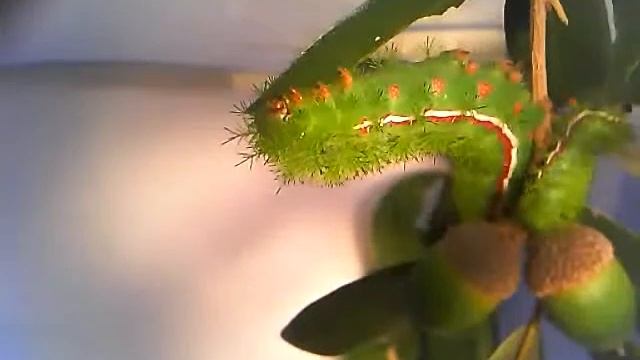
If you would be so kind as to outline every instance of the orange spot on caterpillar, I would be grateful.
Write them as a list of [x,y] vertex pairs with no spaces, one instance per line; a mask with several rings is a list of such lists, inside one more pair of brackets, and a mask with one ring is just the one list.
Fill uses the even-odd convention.
[[294,105],[298,105],[302,102],[303,98],[301,94],[298,90],[294,88],[290,88],[289,90],[288,97],[289,101]]
[[514,103],[513,109],[513,113],[514,115],[518,115],[522,112],[523,108],[523,104],[519,101],[518,101]]
[[479,64],[473,61],[469,61],[466,65],[465,68],[465,72],[470,75],[472,75],[476,73],[479,69]]
[[388,86],[388,95],[390,99],[394,100],[398,98],[400,94],[400,88],[398,84],[393,84]]
[[364,117],[361,117],[358,125],[354,126],[354,129],[358,130],[359,134],[362,136],[366,135],[370,132],[370,128],[373,124],[368,120],[366,116],[362,116]]
[[522,81],[523,77],[522,73],[519,71],[515,69],[514,69],[508,72],[508,78],[511,82],[515,83],[519,83]]
[[487,96],[492,92],[493,88],[491,84],[485,81],[479,81],[477,85],[477,93],[480,98],[486,97]]
[[341,68],[338,68],[338,72],[341,84],[344,89],[348,89],[352,88],[353,78],[349,70],[343,67],[339,67]]
[[433,93],[437,95],[441,95],[445,90],[446,84],[443,78],[435,77],[433,79],[432,77],[430,84],[430,88]]
[[268,105],[270,110],[271,114],[283,119],[288,115],[289,111],[285,100],[278,98],[279,99],[274,99],[270,101]]
[[500,69],[506,73],[508,73],[514,70],[515,68],[514,62],[508,59],[506,59],[501,61],[500,61],[498,65]]
[[570,97],[572,98],[568,99],[568,105],[572,107],[576,107],[578,104],[577,99],[574,97]]
[[444,52],[450,54],[457,60],[464,63],[468,61],[470,56],[470,52],[465,50],[459,49],[452,49]]
[[319,82],[314,88],[313,92],[314,94],[315,99],[319,101],[325,101],[329,99],[331,95],[329,88],[326,84]]

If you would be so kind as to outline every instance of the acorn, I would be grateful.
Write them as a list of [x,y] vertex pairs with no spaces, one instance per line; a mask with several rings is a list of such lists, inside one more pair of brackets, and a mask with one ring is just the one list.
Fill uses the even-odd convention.
[[635,290],[625,270],[615,257],[614,249],[607,237],[595,229],[584,225],[572,224],[561,229],[535,238],[527,262],[527,283],[536,296],[540,299],[543,309],[553,323],[572,339],[590,350],[599,351],[607,351],[621,348],[626,339],[632,334],[635,325],[636,313]]
[[426,256],[419,261],[414,269],[414,310],[419,322],[427,329],[439,333],[452,333],[465,330],[485,320],[495,309],[499,303],[508,298],[516,291],[520,280],[521,255],[527,234],[520,226],[507,222],[492,223],[483,221],[475,221],[460,224],[449,228],[442,239],[430,247]]

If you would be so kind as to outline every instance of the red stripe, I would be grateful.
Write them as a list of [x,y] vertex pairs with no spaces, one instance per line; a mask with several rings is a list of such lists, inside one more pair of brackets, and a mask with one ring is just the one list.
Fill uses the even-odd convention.
[[513,145],[507,135],[503,132],[502,128],[488,121],[480,121],[471,116],[464,116],[452,116],[444,117],[428,116],[426,121],[435,122],[452,123],[458,121],[465,120],[470,121],[473,125],[477,125],[494,132],[501,144],[502,145],[503,157],[502,169],[496,183],[497,192],[503,192],[505,189],[503,185],[505,180],[509,175],[509,171],[512,161],[512,153]]

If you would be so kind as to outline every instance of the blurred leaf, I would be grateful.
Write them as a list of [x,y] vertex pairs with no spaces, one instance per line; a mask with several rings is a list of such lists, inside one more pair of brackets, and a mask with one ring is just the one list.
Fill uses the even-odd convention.
[[341,357],[341,359],[346,360],[387,360],[387,354],[389,346],[390,346],[388,342],[384,341],[375,341],[357,347],[350,351],[348,353]]
[[[492,352],[494,345],[492,327],[490,321],[486,321],[466,331],[459,333],[454,336],[431,333],[418,333],[409,329],[403,329],[390,336],[388,340],[378,340],[358,347],[341,358],[345,360],[387,360],[391,359],[406,360],[426,359],[467,360],[486,360]],[[390,350],[395,358],[388,357]]]
[[640,286],[640,261],[638,261],[640,254],[640,235],[624,227],[605,215],[589,208],[584,208],[581,221],[584,224],[594,227],[607,236],[614,246],[616,255],[628,273],[630,278],[637,288]]
[[625,93],[624,94],[626,99],[631,103],[636,104],[640,104],[640,68],[636,68],[636,70],[632,72],[629,76],[628,82],[624,88]]
[[640,144],[634,144],[627,147],[621,151],[617,153],[617,159],[620,163],[626,172],[635,177],[640,177]]
[[613,89],[619,91],[617,95],[621,97],[623,101],[640,102],[640,71],[638,71],[638,67],[640,60],[640,24],[638,20],[640,16],[640,2],[636,0],[612,0],[616,33],[616,37],[614,45],[614,67],[612,70],[612,82],[617,86]]
[[522,326],[515,330],[502,342],[488,360],[536,360],[540,359],[540,330],[539,321],[535,321]]
[[[388,360],[392,359],[403,360],[414,360],[418,359],[420,347],[420,343],[419,334],[410,327],[406,327],[397,331],[387,339],[374,341],[354,349],[341,358],[345,360]],[[389,357],[394,355],[395,358]]]
[[7,21],[6,18],[10,16],[14,10],[18,10],[19,6],[25,5],[29,1],[19,0],[0,0],[0,19],[3,20],[3,25],[6,25]]
[[[597,105],[602,105],[610,102],[607,93],[608,70],[612,60],[612,49],[608,17],[605,2],[601,0],[561,0],[569,20],[568,26],[564,25],[552,11],[547,15],[547,64],[549,95],[557,105],[565,103],[571,97]],[[505,33],[509,55],[514,62],[522,63],[525,79],[530,80],[531,56],[529,38],[529,0],[505,0],[504,16]]]
[[430,245],[442,238],[447,229],[452,225],[458,223],[460,219],[453,194],[451,178],[448,178],[444,181],[442,189],[436,198],[432,200],[433,209],[431,209],[430,216],[427,227],[423,229],[423,241],[426,245]]
[[600,353],[593,353],[592,356],[593,360],[640,360],[640,348],[636,345],[629,343],[625,344],[624,351],[612,351]]
[[[615,249],[615,254],[627,272],[636,289],[636,297],[640,300],[640,261],[637,260],[640,253],[640,235],[624,227],[604,214],[590,208],[585,208],[581,217],[581,223],[591,226],[603,233],[612,243]],[[636,327],[640,326],[640,309],[636,313]]]
[[[449,226],[458,221],[457,212],[453,201],[450,178],[442,172],[426,171],[411,174],[402,178],[390,187],[380,200],[373,216],[372,233],[372,244],[375,258],[372,267],[384,267],[403,262],[414,260],[426,251],[426,247],[441,237]],[[396,355],[400,360],[414,360],[418,358],[418,351],[422,349],[421,358],[430,359],[465,360],[486,360],[493,348],[493,335],[490,319],[475,327],[456,336],[447,336],[431,333],[418,333],[401,329],[390,334],[387,342],[376,341],[357,348],[343,358],[350,360],[388,360],[387,351],[390,346],[395,347]]]
[[471,360],[486,360],[492,352],[494,345],[493,327],[490,320],[486,320],[476,326],[454,336],[450,336],[433,333],[427,333],[425,336],[425,352],[423,359]]
[[455,211],[449,190],[450,184],[448,176],[440,172],[417,172],[404,177],[391,186],[389,190],[380,198],[374,211],[371,227],[371,244],[373,255],[373,268],[385,267],[404,262],[415,260],[423,254],[426,248],[425,244],[434,241],[442,236],[447,226],[456,220]]
[[322,36],[293,62],[291,66],[273,81],[268,89],[250,106],[249,111],[254,112],[256,108],[267,100],[283,93],[291,87],[311,87],[319,81],[326,82],[334,82],[337,78],[337,68],[342,67],[351,68],[417,20],[424,17],[443,14],[448,8],[460,6],[464,0],[368,0],[363,4],[352,14],[338,23]]
[[404,327],[409,320],[407,295],[414,263],[405,263],[377,271],[341,287],[304,308],[282,331],[282,337],[291,344],[303,350],[322,355],[340,355],[358,346],[388,333],[397,327]]

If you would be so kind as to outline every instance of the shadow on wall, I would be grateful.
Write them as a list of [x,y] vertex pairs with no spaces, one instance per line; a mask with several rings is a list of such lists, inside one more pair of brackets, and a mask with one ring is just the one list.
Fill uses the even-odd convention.
[[250,171],[247,166],[235,167],[243,145],[220,145],[228,136],[223,127],[237,125],[240,120],[229,114],[233,104],[247,97],[220,86],[136,86],[134,81],[95,83],[87,74],[72,81],[56,72],[24,69],[19,76],[9,71],[0,74],[0,106],[3,110],[0,133],[0,189],[10,189],[0,194],[0,220],[11,225],[2,232],[0,272],[4,290],[0,297],[0,358],[16,358],[9,355],[21,351],[29,354],[18,357],[48,360],[105,359],[139,360],[208,359],[318,359],[291,347],[277,336],[282,328],[305,304],[363,273],[354,239],[355,206],[381,178],[333,189],[293,186],[275,195],[278,186],[269,170],[258,164]]

